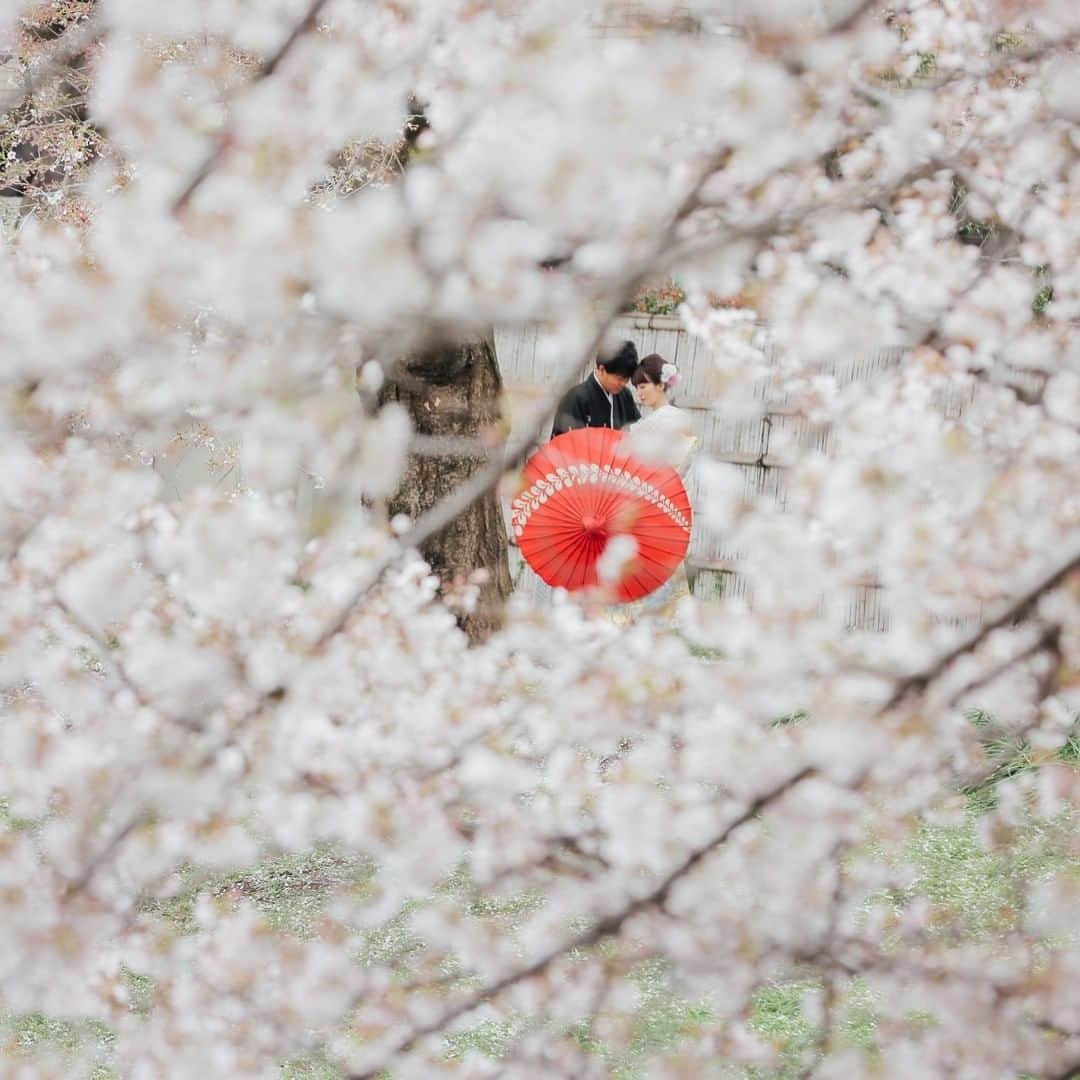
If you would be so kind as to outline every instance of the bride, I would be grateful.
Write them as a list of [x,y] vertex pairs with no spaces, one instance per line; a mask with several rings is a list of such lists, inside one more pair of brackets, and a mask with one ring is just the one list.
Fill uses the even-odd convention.
[[[678,369],[655,352],[643,358],[635,370],[630,382],[639,403],[649,411],[643,419],[628,429],[628,436],[633,454],[645,462],[672,466],[686,480],[696,442],[691,417],[670,402],[669,397],[678,381]],[[628,625],[645,613],[656,616],[669,623],[673,622],[677,605],[690,591],[684,563],[667,582],[653,593],[636,602],[607,609],[608,617],[618,625]]]
[[678,381],[678,369],[659,354],[654,353],[642,358],[632,376],[631,382],[638,400],[650,413],[630,429],[630,437],[635,455],[644,460],[673,467],[684,476],[688,468],[690,457],[696,443],[692,422],[686,413],[669,402],[669,395]]

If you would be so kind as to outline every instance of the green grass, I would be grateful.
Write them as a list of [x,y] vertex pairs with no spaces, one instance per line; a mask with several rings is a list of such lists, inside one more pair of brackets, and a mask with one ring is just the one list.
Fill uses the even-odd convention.
[[[805,1075],[821,1057],[823,1038],[822,1029],[807,1014],[805,1006],[808,997],[823,993],[823,983],[815,977],[774,983],[758,990],[752,999],[750,1029],[777,1052],[780,1062],[773,1068],[750,1067],[736,1071],[745,1080],[797,1080]],[[841,977],[836,980],[832,1038],[835,1049],[857,1048],[870,1058],[876,1055],[879,1018],[876,999],[862,979]]]
[[1000,727],[993,716],[980,708],[968,711],[967,719],[981,734],[988,767],[984,778],[967,785],[962,789],[972,811],[980,812],[996,807],[998,786],[1003,782],[1038,768],[1042,762],[1056,762],[1076,766],[1080,765],[1080,716],[1074,720],[1072,728],[1066,735],[1060,748],[1051,754],[1036,755],[1026,739]]
[[303,936],[311,936],[327,900],[333,894],[349,888],[360,896],[370,889],[376,871],[371,860],[361,856],[343,854],[329,845],[322,845],[310,852],[272,857],[250,868],[236,872],[212,874],[191,866],[183,872],[185,888],[166,902],[146,904],[145,908],[172,922],[180,933],[194,932],[194,907],[199,896],[208,893],[216,896],[242,898],[252,903],[264,914],[275,929]]
[[627,1020],[629,1035],[626,1046],[617,1048],[604,1044],[588,1021],[582,1021],[565,1033],[583,1050],[604,1062],[608,1075],[615,1080],[639,1080],[650,1073],[650,1066],[666,1052],[676,1047],[685,1039],[701,1033],[715,1018],[713,1008],[707,1000],[692,1001],[681,997],[674,990],[667,965],[657,960],[641,964],[633,972],[631,978],[637,989],[637,1003]]
[[943,825],[930,819],[918,822],[900,859],[915,872],[908,886],[871,899],[868,906],[882,902],[898,913],[919,898],[931,902],[931,913],[927,933],[932,937],[954,937],[977,941],[1007,934],[1021,925],[1026,892],[1033,883],[1055,874],[1078,871],[1070,856],[1070,841],[1080,823],[1080,807],[1066,807],[1048,820],[1029,812],[1014,826],[998,825],[993,846],[986,841],[981,828],[981,817],[996,807],[1002,787],[1049,763],[1080,764],[1080,723],[1064,738],[1062,747],[1054,753],[1037,755],[1026,741],[1003,730],[993,716],[981,710],[972,710],[967,717],[982,737],[987,768],[984,778],[961,789],[967,803],[960,819]]
[[460,1061],[471,1051],[475,1051],[493,1060],[501,1060],[513,1047],[516,1042],[531,1025],[527,1017],[514,1016],[498,1021],[485,1021],[464,1031],[448,1036],[445,1041],[445,1052],[448,1059],[455,1062]]
[[284,1063],[281,1070],[281,1080],[342,1080],[344,1073],[331,1061],[319,1054],[294,1058]]
[[114,1037],[106,1025],[94,1020],[69,1020],[51,1017],[36,1012],[26,1014],[0,1013],[0,1061],[16,1062],[22,1059],[25,1068],[36,1059],[46,1056],[64,1061],[70,1077],[88,1080],[108,1080],[115,1075],[108,1063]]
[[813,1047],[817,1038],[817,1028],[805,1015],[803,1001],[807,994],[821,990],[817,981],[796,981],[771,985],[757,991],[752,1000],[750,1028],[764,1040],[778,1050],[793,1067],[799,1067],[801,1056]]

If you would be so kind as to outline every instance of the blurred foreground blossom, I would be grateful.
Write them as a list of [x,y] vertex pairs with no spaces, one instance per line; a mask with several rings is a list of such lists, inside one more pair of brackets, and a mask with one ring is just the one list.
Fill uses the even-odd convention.
[[[1080,1066],[1076,726],[1080,700],[1080,404],[1080,138],[1067,92],[1080,23],[1072,0],[902,0],[898,3],[621,3],[616,0],[194,1],[4,0],[1,14],[0,163],[5,211],[0,278],[0,1011],[13,1033],[0,1050],[11,1075],[231,1076],[308,1075],[636,1075],[657,1054],[657,1076],[702,1076],[717,1063],[808,1076],[1068,1076]],[[538,610],[516,596],[498,633],[472,648],[416,548],[521,461],[545,416],[646,281],[672,273],[686,285],[685,326],[717,354],[713,385],[748,423],[785,415],[829,426],[828,452],[777,434],[785,473],[770,492],[748,490],[738,465],[701,462],[700,518],[721,530],[747,587],[715,604],[681,604],[678,631],[643,620],[623,630],[566,602]],[[474,445],[425,443],[405,408],[378,399],[400,359],[504,323],[553,326],[561,372],[509,437],[494,423]],[[396,516],[387,505],[413,453],[483,461],[431,517]],[[849,588],[886,590],[888,617],[871,633],[836,598]],[[878,346],[901,346],[899,362],[858,380],[844,367]],[[191,453],[205,482],[181,485],[171,463]],[[429,395],[432,410],[457,404],[451,379]],[[610,545],[611,575],[631,555]]]

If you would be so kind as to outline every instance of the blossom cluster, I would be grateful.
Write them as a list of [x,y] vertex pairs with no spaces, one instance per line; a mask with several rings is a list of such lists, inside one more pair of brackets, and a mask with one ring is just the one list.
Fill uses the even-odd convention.
[[[0,144],[38,147],[11,180],[27,203],[0,256],[0,1013],[68,1023],[83,1035],[27,1049],[0,1037],[0,1055],[42,1077],[107,1066],[123,1076],[272,1076],[285,1065],[363,1076],[595,1076],[642,1045],[642,971],[660,972],[673,1000],[703,1004],[657,1051],[663,1076],[792,1066],[754,1014],[763,989],[796,984],[810,1037],[795,1067],[823,1077],[1064,1075],[1080,1061],[1076,727],[1080,701],[1080,346],[1080,141],[1074,96],[1080,16],[1071,0],[901,0],[884,13],[870,3],[565,0],[308,0],[57,3],[72,18],[43,22],[41,1],[1,0],[0,34],[34,36],[26,86],[3,104]],[[408,350],[483,326],[546,323],[572,380],[636,287],[669,272],[686,288],[685,324],[714,347],[724,402],[760,418],[764,374],[792,409],[832,428],[829,453],[791,451],[784,503],[748,499],[731,467],[703,461],[700,515],[740,553],[749,596],[682,606],[677,625],[616,626],[585,607],[512,602],[501,632],[471,648],[387,504],[414,440],[401,408],[363,409],[360,400]],[[912,854],[934,829],[965,830],[986,866],[1032,847],[982,923],[914,870]],[[836,590],[872,578],[889,596],[885,631],[850,628]],[[162,467],[178,437],[196,442],[214,464],[204,483],[174,491]],[[834,362],[895,343],[904,359],[866,382],[838,377]],[[374,168],[365,147],[399,148],[417,100],[427,120],[406,168]],[[283,882],[308,905],[292,924],[267,896]],[[875,1001],[872,1042],[851,1037],[863,992]],[[62,139],[42,135],[47,99],[63,112]],[[315,502],[297,494],[301,476],[318,478]],[[711,307],[710,294],[740,297],[737,311]],[[68,110],[74,69],[86,112]]]

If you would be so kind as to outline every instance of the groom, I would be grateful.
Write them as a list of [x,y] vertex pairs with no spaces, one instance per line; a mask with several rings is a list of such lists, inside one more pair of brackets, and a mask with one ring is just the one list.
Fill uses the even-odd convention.
[[638,364],[638,355],[634,342],[626,340],[613,353],[597,355],[596,369],[585,381],[571,389],[559,403],[552,431],[552,437],[583,427],[601,427],[620,429],[639,420],[640,414],[628,384]]

